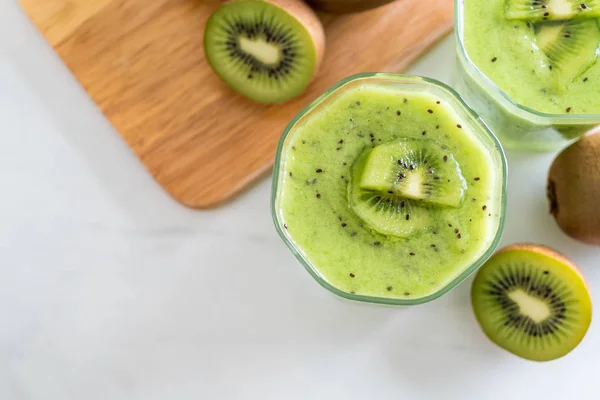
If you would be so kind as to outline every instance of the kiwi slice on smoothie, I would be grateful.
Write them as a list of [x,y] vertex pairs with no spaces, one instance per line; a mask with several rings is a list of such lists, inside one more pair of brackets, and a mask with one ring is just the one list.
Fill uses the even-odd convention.
[[454,157],[440,146],[429,140],[407,140],[387,143],[376,147],[369,154],[360,182],[360,188],[369,190],[390,192],[397,196],[415,200],[423,200],[434,204],[455,207],[460,206],[466,187],[466,182]]
[[586,1],[576,0],[507,0],[505,4],[505,14],[508,19],[512,19],[532,21],[557,21],[568,20],[578,18],[595,18],[600,16],[600,0],[590,0]]
[[478,272],[472,286],[472,302],[476,318],[484,332],[493,342],[512,353],[526,359],[538,361],[549,361],[566,355],[578,345],[584,337],[591,322],[592,305],[587,285],[580,271],[571,260],[549,248],[543,246],[527,244],[520,244],[507,247],[497,252]]
[[222,5],[209,19],[206,26],[204,40],[206,59],[219,77],[233,89],[248,98],[261,103],[277,103],[285,101],[301,94],[317,72],[323,54],[325,41],[323,27],[315,13],[301,0],[239,0]]
[[546,56],[549,62],[549,67],[556,75],[560,85],[565,87],[589,68],[597,61],[600,38],[600,30],[597,19],[591,20],[576,20],[563,22],[545,23],[539,24],[535,27],[537,44]]
[[400,140],[387,143],[365,150],[354,164],[352,171],[352,178],[348,188],[349,204],[354,213],[371,228],[381,234],[389,236],[408,237],[419,232],[432,228],[436,225],[436,213],[439,207],[458,207],[463,199],[466,184],[457,162],[441,145],[431,140]]

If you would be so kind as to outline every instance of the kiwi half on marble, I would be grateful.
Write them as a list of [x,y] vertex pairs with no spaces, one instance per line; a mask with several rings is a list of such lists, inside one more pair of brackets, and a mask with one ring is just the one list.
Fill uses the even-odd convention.
[[252,100],[262,103],[281,103],[301,94],[316,74],[324,53],[325,37],[322,24],[310,7],[300,0],[238,0],[225,4],[212,14],[207,22],[204,37],[204,47],[207,60],[218,76],[234,90]]
[[516,244],[498,251],[478,272],[472,286],[472,302],[475,315],[483,331],[494,343],[516,355],[529,360],[540,361],[547,361],[559,358],[571,352],[583,339],[591,322],[592,312],[592,304],[587,284],[582,274],[573,262],[561,254],[544,246],[529,244]]

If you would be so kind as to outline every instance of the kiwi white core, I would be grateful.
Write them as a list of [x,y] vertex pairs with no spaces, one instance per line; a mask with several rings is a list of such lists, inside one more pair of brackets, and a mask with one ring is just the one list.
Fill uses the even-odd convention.
[[241,36],[239,39],[239,45],[241,50],[251,55],[265,65],[274,65],[278,64],[281,58],[281,49],[277,44],[267,43],[263,38],[251,39]]
[[525,316],[531,318],[534,322],[539,323],[547,319],[551,314],[551,310],[545,302],[535,297],[529,295],[520,289],[518,289],[508,293],[508,297],[519,305],[520,313]]
[[423,192],[422,187],[423,181],[421,173],[412,173],[407,176],[407,181],[405,186],[402,191],[402,193],[405,197],[419,200],[423,198]]
[[573,4],[568,1],[564,0],[550,0],[548,7],[552,10],[554,15],[558,17],[565,17],[567,18],[571,16],[573,12],[572,10]]

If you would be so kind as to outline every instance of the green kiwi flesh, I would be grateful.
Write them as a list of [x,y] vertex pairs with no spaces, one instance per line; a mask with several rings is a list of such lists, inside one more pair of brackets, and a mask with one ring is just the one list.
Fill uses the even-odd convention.
[[402,198],[384,191],[378,191],[362,189],[360,183],[366,163],[372,149],[366,149],[353,164],[351,180],[348,189],[349,205],[356,215],[364,221],[369,228],[385,236],[393,236],[405,238],[430,227],[434,226],[434,220],[426,209],[420,206],[418,201]]
[[285,10],[269,2],[258,0],[239,0],[224,5],[211,15],[206,26],[204,41],[205,52],[207,60],[219,77],[233,89],[248,98],[261,103],[276,103],[283,102],[299,95],[308,85],[316,71],[318,60],[316,45],[308,29],[297,19]]
[[459,207],[463,199],[466,188],[466,182],[457,163],[451,155],[434,142],[426,140],[407,140],[392,142],[375,147],[369,154],[360,183],[362,189],[385,192],[408,199],[417,200],[424,200],[430,203],[444,206]]
[[584,72],[596,62],[598,54],[598,47],[600,40],[600,31],[598,21],[594,20],[579,20],[540,24],[535,27],[537,44],[547,57],[549,66],[556,75],[560,86],[565,87]]
[[505,14],[508,19],[512,19],[532,21],[559,21],[580,18],[595,18],[600,17],[600,0],[590,0],[586,1],[576,0],[507,0],[505,4]]
[[442,149],[440,144],[432,140],[413,140],[392,141],[372,148],[367,148],[354,163],[350,183],[348,187],[348,197],[349,205],[356,215],[364,221],[368,227],[383,235],[405,238],[426,230],[433,229],[436,223],[436,218],[440,207],[458,207],[462,202],[466,188],[466,182],[456,161]]
[[546,247],[535,245],[514,245],[497,252],[478,272],[472,286],[472,303],[476,317],[485,334],[496,344],[514,354],[523,358],[536,361],[548,361],[564,356],[574,349],[584,337],[591,322],[592,305],[586,282],[576,266],[564,256]]

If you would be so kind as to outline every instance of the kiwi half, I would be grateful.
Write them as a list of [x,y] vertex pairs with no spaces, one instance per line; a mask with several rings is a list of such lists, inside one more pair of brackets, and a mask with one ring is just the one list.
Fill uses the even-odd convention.
[[526,359],[538,361],[549,361],[566,355],[578,345],[584,337],[591,322],[592,305],[587,285],[582,275],[573,262],[553,250],[543,246],[527,244],[518,244],[502,249],[486,262],[477,274],[472,287],[472,302],[476,318],[484,332],[493,342],[512,353]]
[[457,163],[440,144],[432,140],[412,140],[392,141],[364,151],[353,166],[352,177],[349,187],[349,205],[355,213],[375,231],[388,236],[407,237],[435,226],[437,207],[457,207],[461,204],[466,186],[466,182]]
[[549,60],[549,67],[556,75],[561,87],[566,86],[592,66],[596,62],[598,55],[598,48],[600,41],[600,29],[597,20],[579,20],[539,24],[535,26],[537,44]]
[[239,0],[222,5],[209,19],[206,25],[204,40],[204,47],[207,60],[218,76],[233,89],[248,98],[261,103],[277,103],[286,101],[302,93],[316,73],[323,55],[325,41],[323,27],[315,13],[301,0]]
[[508,19],[512,19],[532,21],[557,21],[568,20],[578,18],[595,18],[600,16],[600,0],[589,0],[585,1],[577,0],[507,0],[505,4],[505,14]]

